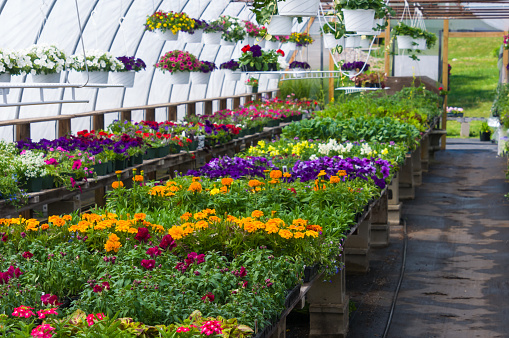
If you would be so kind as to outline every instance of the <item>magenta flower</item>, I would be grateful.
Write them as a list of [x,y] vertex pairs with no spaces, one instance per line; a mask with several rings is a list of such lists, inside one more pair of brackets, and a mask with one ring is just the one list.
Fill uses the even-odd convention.
[[147,228],[143,227],[139,228],[138,227],[138,231],[135,237],[135,239],[139,241],[141,244],[141,242],[145,242],[149,239],[151,238],[151,237]]
[[29,259],[33,257],[33,254],[31,252],[27,251],[23,253],[22,256],[24,258]]
[[161,255],[161,250],[157,247],[151,247],[153,248],[149,248],[146,252],[148,255],[154,258]]
[[152,270],[155,266],[155,260],[151,260],[143,259],[141,262],[141,266],[148,270]]
[[34,309],[31,307],[22,305],[22,306],[19,307],[14,309],[12,316],[19,317],[28,318],[35,315],[31,310]]
[[202,302],[203,301],[205,302],[203,303],[212,302],[215,300],[215,296],[210,292],[207,293],[207,294],[202,297],[201,298]]
[[56,313],[56,308],[51,308],[49,309],[42,309],[38,311],[37,312],[39,319],[45,319],[47,315],[54,314],[54,315],[58,315],[57,311]]
[[50,338],[54,335],[52,333],[55,329],[49,324],[43,324],[38,326],[31,331],[31,335],[32,337],[43,338]]
[[82,164],[81,160],[78,160],[74,161],[72,168],[72,170],[79,170],[81,168]]
[[159,245],[160,248],[164,250],[169,249],[170,251],[177,246],[177,245],[171,235],[168,234],[163,237],[160,244]]
[[51,305],[58,306],[62,304],[58,302],[58,296],[56,295],[46,294],[41,296],[41,301],[43,305]]

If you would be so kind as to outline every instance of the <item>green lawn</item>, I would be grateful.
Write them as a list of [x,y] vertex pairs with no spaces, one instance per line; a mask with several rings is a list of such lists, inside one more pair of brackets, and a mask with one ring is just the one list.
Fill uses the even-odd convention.
[[450,38],[449,43],[449,62],[452,67],[450,85],[450,92],[448,98],[448,106],[462,107],[466,117],[489,117],[491,107],[498,82],[499,76],[498,77],[497,59],[493,54],[494,49],[501,46],[501,38]]

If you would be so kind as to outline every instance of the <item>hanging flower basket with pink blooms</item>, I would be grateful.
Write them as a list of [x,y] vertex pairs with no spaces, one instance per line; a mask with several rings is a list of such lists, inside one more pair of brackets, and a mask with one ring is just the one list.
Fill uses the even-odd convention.
[[167,53],[161,57],[159,61],[154,66],[159,69],[164,73],[168,71],[172,76],[172,80],[173,84],[186,84],[189,82],[190,72],[197,72],[201,70],[202,63],[198,59],[197,57],[190,53],[185,51],[175,50]]

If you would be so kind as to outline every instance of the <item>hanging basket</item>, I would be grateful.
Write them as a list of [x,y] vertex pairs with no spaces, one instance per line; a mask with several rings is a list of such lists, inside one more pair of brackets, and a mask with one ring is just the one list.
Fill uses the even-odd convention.
[[265,48],[268,50],[276,50],[280,48],[280,42],[276,41],[266,41],[265,44]]
[[361,40],[361,36],[356,35],[352,35],[345,38],[345,48],[358,48],[360,45]]
[[134,71],[129,71],[125,72],[110,72],[109,81],[108,83],[113,84],[120,84],[127,88],[132,88],[134,85],[135,76],[136,72]]
[[190,76],[190,80],[192,84],[208,84],[209,80],[210,80],[211,72],[206,73],[198,72],[191,72]]
[[229,41],[225,40],[222,38],[221,37],[220,44],[220,45],[227,46],[235,46],[236,44],[236,42]]
[[330,49],[335,48],[338,46],[344,46],[345,41],[344,37],[339,38],[341,39],[336,39],[334,34],[328,33],[323,35],[324,42],[325,48],[329,48]]
[[418,39],[413,39],[412,43],[413,45],[413,49],[418,50],[426,50],[427,48],[426,39],[424,38],[416,38]]
[[190,72],[176,72],[171,74],[171,83],[180,85],[181,84],[188,84],[190,79]]
[[254,45],[256,40],[255,37],[250,36],[246,36],[245,40],[243,40],[243,45],[247,45],[246,44],[251,46]]
[[292,70],[294,71],[293,76],[296,78],[302,78],[306,76],[307,70],[302,68],[296,68]]
[[40,74],[32,75],[32,81],[35,83],[59,83],[60,81],[60,77],[61,73],[53,73],[51,74]]
[[193,34],[186,33],[188,32],[183,32],[182,34],[184,42],[189,43],[200,43],[202,42],[203,30],[199,29],[200,30],[196,30]]
[[271,20],[267,28],[268,32],[268,34],[273,35],[290,35],[291,33],[293,18],[289,17],[274,15]]
[[358,31],[357,34],[362,35],[364,35],[375,36],[380,34],[380,30],[377,29],[378,25],[383,25],[383,23],[384,19],[374,19],[373,27],[368,31]]
[[413,43],[413,38],[410,36],[397,36],[397,41],[399,50],[400,49],[413,49],[414,45],[413,47],[412,41]]
[[87,79],[89,84],[107,84],[108,82],[108,77],[109,73],[104,71],[93,71],[89,72],[83,72],[81,73],[83,82],[87,82]]
[[374,21],[375,11],[372,9],[365,10],[359,9],[356,10],[342,9],[344,16],[345,30],[348,31],[361,32],[365,32],[372,31],[374,25]]
[[241,78],[242,73],[240,70],[234,71],[228,69],[226,70],[225,71],[225,80],[228,81],[239,81]]
[[277,2],[278,11],[279,15],[293,17],[293,16],[300,17],[312,17],[317,16],[319,8],[320,0],[287,0],[282,2],[280,1]]
[[220,45],[222,33],[220,32],[217,32],[213,33],[204,33],[202,37],[203,43],[209,45]]
[[178,36],[179,32],[176,33],[178,34],[173,34],[171,30],[164,31],[164,32],[160,30],[157,30],[153,31],[157,37],[161,40],[168,41],[174,41],[178,40]]

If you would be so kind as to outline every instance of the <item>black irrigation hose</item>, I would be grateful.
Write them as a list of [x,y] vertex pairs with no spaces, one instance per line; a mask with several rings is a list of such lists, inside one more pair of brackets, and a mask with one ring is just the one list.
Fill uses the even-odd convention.
[[404,276],[406,260],[407,246],[407,231],[406,220],[404,220],[403,223],[404,237],[403,254],[402,263],[399,280],[397,286],[394,296],[389,314],[389,316],[382,338],[386,338],[388,334],[392,320],[392,319],[398,296],[402,282]]

